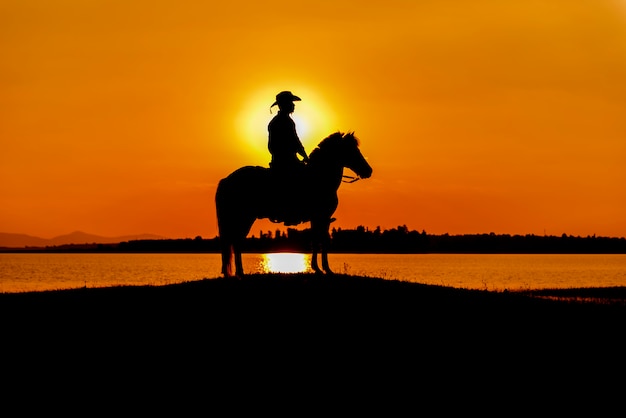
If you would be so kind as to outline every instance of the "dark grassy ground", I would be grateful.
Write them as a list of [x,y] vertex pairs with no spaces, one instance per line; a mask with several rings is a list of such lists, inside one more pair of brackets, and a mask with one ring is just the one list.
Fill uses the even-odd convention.
[[163,286],[120,287],[9,294],[0,294],[0,312],[2,319],[2,357],[7,364],[25,364],[18,381],[38,382],[62,375],[83,389],[112,378],[118,390],[132,391],[134,387],[201,388],[217,387],[236,391],[274,389],[308,398],[313,392],[323,400],[334,394],[344,400],[348,389],[394,389],[406,399],[404,389],[422,387],[455,393],[466,390],[484,392],[484,396],[519,396],[521,387],[532,400],[548,395],[553,388],[593,388],[624,372],[626,309],[625,288],[511,292],[470,290],[343,275],[324,277],[307,274],[281,275],[252,275],[242,279],[213,279]]

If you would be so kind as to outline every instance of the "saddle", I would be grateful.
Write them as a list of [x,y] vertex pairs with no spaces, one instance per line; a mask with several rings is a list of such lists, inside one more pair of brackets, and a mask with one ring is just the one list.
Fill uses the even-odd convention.
[[308,184],[308,176],[304,165],[290,170],[271,168],[269,170],[270,195],[269,210],[270,213],[269,220],[274,223],[283,223],[287,226],[293,226],[301,223],[310,221],[310,214],[309,212],[311,200],[307,193],[309,189]]

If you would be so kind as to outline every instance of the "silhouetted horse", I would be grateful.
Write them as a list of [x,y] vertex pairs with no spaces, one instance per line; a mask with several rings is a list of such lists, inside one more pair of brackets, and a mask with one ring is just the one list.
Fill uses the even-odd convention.
[[241,247],[256,219],[268,218],[274,222],[285,222],[286,216],[297,221],[290,223],[310,222],[312,241],[312,269],[319,274],[323,271],[318,267],[317,256],[321,251],[322,267],[327,274],[332,273],[328,263],[328,245],[330,241],[329,228],[332,216],[338,205],[337,191],[342,181],[344,167],[352,170],[361,178],[369,178],[373,170],[360,152],[358,140],[353,133],[335,132],[320,142],[317,148],[310,153],[308,164],[286,178],[279,175],[271,169],[258,166],[246,166],[238,169],[219,182],[215,197],[219,233],[222,255],[222,275],[232,276],[232,263],[234,258],[236,276],[244,275],[241,254]]

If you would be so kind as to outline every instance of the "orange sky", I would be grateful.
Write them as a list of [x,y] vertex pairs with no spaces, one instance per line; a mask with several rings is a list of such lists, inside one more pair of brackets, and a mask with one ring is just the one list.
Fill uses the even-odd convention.
[[[196,0],[89,0],[3,0],[0,13],[0,232],[24,233],[48,238],[77,230],[108,236],[152,233],[174,238],[217,236],[213,199],[217,182],[240,165],[268,165],[266,125],[272,116],[268,109],[278,91],[291,90],[302,98],[293,114],[308,153],[327,133],[354,130],[374,171],[373,178],[340,187],[336,227],[393,228],[400,225],[434,234],[499,233],[626,237],[626,0],[386,0],[384,9],[372,2],[331,0],[301,1],[231,1],[226,4]],[[273,223],[257,221],[251,233],[277,228]]]

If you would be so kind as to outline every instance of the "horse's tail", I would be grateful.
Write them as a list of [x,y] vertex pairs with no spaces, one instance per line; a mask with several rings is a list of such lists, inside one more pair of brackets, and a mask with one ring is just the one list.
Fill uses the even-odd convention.
[[222,275],[226,277],[232,275],[232,267],[234,255],[234,239],[232,227],[232,222],[228,221],[229,214],[228,205],[226,186],[226,182],[223,178],[218,184],[215,199],[217,219],[219,237],[220,241],[221,255],[221,263],[222,261],[221,271]]

